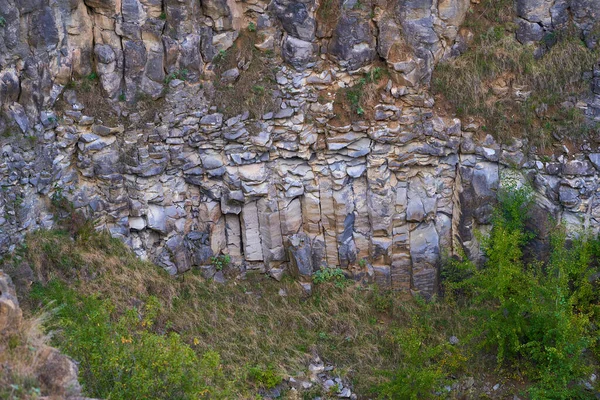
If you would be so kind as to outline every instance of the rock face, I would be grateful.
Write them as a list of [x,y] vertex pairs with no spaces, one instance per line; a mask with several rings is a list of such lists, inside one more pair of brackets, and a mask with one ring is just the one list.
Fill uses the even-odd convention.
[[2,271],[0,269],[0,334],[7,334],[17,329],[22,322],[22,312],[19,305],[14,286],[10,277]]
[[[263,1],[88,0],[30,1],[0,0],[0,103],[0,147],[3,155],[0,164],[0,252],[10,252],[28,230],[53,226],[48,200],[53,196],[65,196],[80,210],[129,244],[142,257],[152,259],[173,274],[209,264],[212,256],[224,253],[250,268],[280,271],[287,266],[304,278],[321,265],[336,265],[353,272],[368,264],[380,284],[430,293],[435,290],[441,255],[463,250],[472,258],[480,257],[477,232],[488,229],[497,191],[511,167],[519,168],[518,179],[532,181],[540,209],[573,228],[600,226],[598,183],[600,160],[598,142],[555,158],[542,159],[529,152],[526,140],[501,147],[477,125],[437,113],[428,86],[435,64],[462,51],[470,35],[460,28],[471,2],[467,0],[407,0],[378,3],[365,2]],[[240,36],[256,34],[255,51],[263,52],[276,79],[276,88],[272,90],[273,109],[252,117],[253,108],[234,116],[215,106],[216,85],[233,85],[247,73],[248,65],[243,58],[216,79],[215,70]],[[557,1],[517,0],[518,39],[527,43],[573,19],[591,47],[595,44],[593,22],[600,7],[598,0]],[[333,106],[336,89],[355,85],[378,57],[390,72],[376,97],[373,114],[350,120],[337,116]],[[86,108],[68,84],[71,79],[84,80],[96,77],[119,122],[113,122],[94,107]],[[600,118],[600,66],[593,72],[594,82],[587,108],[589,118]],[[150,117],[134,111],[136,100],[162,98],[159,109]],[[59,97],[67,107],[55,109]],[[265,91],[262,85],[250,91]]]

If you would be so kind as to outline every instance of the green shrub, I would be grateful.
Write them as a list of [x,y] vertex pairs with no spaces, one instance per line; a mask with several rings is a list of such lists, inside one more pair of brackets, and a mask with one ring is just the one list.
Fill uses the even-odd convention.
[[211,257],[211,263],[215,268],[217,271],[221,271],[229,266],[231,262],[231,257],[228,255],[218,255],[220,256],[215,256]]
[[438,364],[446,346],[442,345],[430,346],[424,343],[425,335],[417,328],[398,329],[394,336],[394,341],[398,348],[400,363],[393,372],[385,372],[384,376],[390,377],[389,381],[379,386],[377,390],[380,398],[391,399],[408,399],[412,400],[432,398],[434,391],[440,388],[446,376],[445,372],[440,368]]
[[567,251],[564,236],[554,236],[551,260],[547,265],[537,262],[528,265],[524,265],[522,250],[532,235],[526,232],[527,205],[532,197],[526,188],[518,189],[513,188],[503,191],[499,197],[501,202],[495,215],[490,236],[485,242],[485,249],[488,259],[486,266],[467,279],[472,289],[479,319],[475,332],[483,336],[483,345],[495,352],[499,365],[522,370],[527,377],[535,382],[530,392],[533,398],[542,399],[555,398],[559,399],[578,398],[582,387],[573,384],[587,373],[584,351],[595,341],[590,334],[589,308],[594,297],[589,283],[591,246],[583,241]]
[[[448,313],[449,308],[440,308],[441,304],[435,301],[426,301],[420,297],[416,297],[414,302],[408,302],[397,305],[398,316],[402,322],[400,326],[392,330],[392,334],[390,338],[390,357],[395,360],[393,369],[385,371],[379,371],[378,375],[388,378],[374,388],[374,392],[380,399],[422,399],[437,398],[444,384],[451,375],[456,376],[464,367],[467,360],[461,347],[450,345],[445,334],[440,335],[441,328],[448,322],[443,315]],[[462,316],[455,309],[451,309],[453,318],[459,321]]]
[[259,386],[266,389],[270,389],[275,387],[282,382],[282,377],[275,369],[272,365],[268,365],[267,368],[261,368],[257,366],[251,367],[249,368],[248,373],[249,378],[253,381]]
[[325,267],[315,272],[312,278],[315,284],[320,284],[328,282],[333,282],[338,287],[343,287],[346,279],[343,271],[339,268]]
[[149,297],[141,309],[130,308],[119,314],[111,302],[95,296],[85,296],[78,294],[61,283],[53,281],[46,288],[37,287],[33,293],[33,297],[46,302],[53,301],[60,306],[54,318],[52,328],[59,329],[57,342],[62,345],[64,351],[80,363],[80,374],[86,394],[96,397],[118,399],[152,398],[157,399],[181,399],[214,398],[222,395],[215,383],[223,384],[223,379],[218,354],[208,352],[200,359],[177,333],[157,334],[151,330],[160,305],[156,298]]
[[184,82],[187,78],[189,71],[186,69],[182,69],[180,70],[174,71],[167,75],[166,76],[163,83],[167,84],[176,79],[183,80]]

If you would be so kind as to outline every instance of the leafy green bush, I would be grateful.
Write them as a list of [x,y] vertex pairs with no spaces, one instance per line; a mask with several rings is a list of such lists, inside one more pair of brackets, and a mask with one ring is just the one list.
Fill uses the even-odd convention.
[[315,272],[313,276],[313,283],[318,284],[329,282],[333,282],[338,287],[342,287],[344,284],[346,279],[343,272],[340,268],[325,267]]
[[220,367],[219,354],[207,351],[200,360],[191,347],[185,343],[177,333],[157,334],[152,329],[160,304],[156,298],[150,297],[143,308],[138,309],[132,308],[119,313],[111,302],[95,296],[83,296],[68,288],[65,284],[53,281],[46,288],[38,286],[32,294],[34,298],[47,302],[54,301],[60,305],[51,327],[59,330],[58,342],[62,344],[65,352],[80,362],[81,368],[80,376],[87,394],[96,397],[115,399],[136,399],[143,398],[166,399],[226,398],[226,394],[216,387],[222,387],[224,380]]
[[565,234],[554,236],[550,262],[546,266],[539,262],[528,265],[524,265],[522,250],[532,235],[525,231],[526,212],[531,196],[526,188],[517,189],[513,188],[503,191],[499,197],[501,202],[494,218],[492,231],[485,243],[485,249],[488,260],[485,267],[466,280],[473,290],[473,299],[480,322],[475,332],[483,336],[483,345],[495,351],[498,365],[521,369],[527,377],[535,382],[530,392],[533,398],[544,399],[555,398],[559,399],[578,398],[581,394],[581,387],[573,384],[587,372],[584,352],[595,340],[595,336],[590,335],[590,308],[595,298],[589,282],[592,241],[577,242],[571,249],[567,249]]
[[433,392],[441,387],[446,376],[445,372],[439,365],[439,361],[448,345],[441,344],[432,346],[425,344],[425,334],[417,327],[398,329],[393,338],[398,348],[400,360],[396,369],[392,372],[385,372],[384,375],[390,377],[389,381],[379,386],[377,390],[380,398],[393,399],[406,399],[415,400],[433,397]]

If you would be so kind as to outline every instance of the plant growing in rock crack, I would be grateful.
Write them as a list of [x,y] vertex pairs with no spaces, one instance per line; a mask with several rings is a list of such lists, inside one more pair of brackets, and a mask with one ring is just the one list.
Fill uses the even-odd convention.
[[253,22],[249,22],[248,26],[248,30],[251,32],[255,32],[257,28],[255,23]]
[[218,53],[214,56],[213,61],[214,63],[218,63],[224,60],[227,54],[228,53],[224,50],[222,49],[218,51]]
[[165,77],[164,82],[165,84],[169,84],[172,81],[177,79],[185,81],[187,78],[189,71],[186,69],[180,69],[182,70],[177,70],[172,72]]
[[4,17],[0,16],[0,27],[5,27],[6,25],[6,19]]
[[211,265],[213,265],[217,271],[221,271],[225,268],[229,266],[231,262],[231,258],[230,256],[226,254],[227,255],[223,255],[215,256],[211,257]]

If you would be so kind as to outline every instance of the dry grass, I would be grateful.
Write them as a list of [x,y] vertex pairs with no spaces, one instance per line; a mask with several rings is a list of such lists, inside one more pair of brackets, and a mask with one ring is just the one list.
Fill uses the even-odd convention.
[[[274,92],[277,88],[275,77],[276,64],[271,54],[262,54],[254,45],[257,40],[257,33],[243,30],[231,48],[218,54],[213,61],[215,66],[214,95],[212,100],[219,110],[228,117],[239,115],[247,111],[254,117],[260,117],[266,113],[277,109]],[[240,73],[239,77],[232,83],[225,83],[220,80],[224,72],[237,67]]]
[[319,5],[316,11],[316,19],[319,26],[319,30],[324,33],[324,37],[331,37],[333,30],[337,24],[340,14],[340,8],[341,6],[339,0],[322,0]]
[[387,83],[387,79],[389,75],[388,67],[383,63],[374,63],[369,72],[365,73],[353,86],[338,89],[335,94],[334,107],[335,122],[342,125],[352,122],[362,120],[372,120],[374,117],[374,107],[379,103],[382,89]]
[[41,384],[38,380],[36,370],[42,354],[47,347],[50,337],[44,333],[43,325],[49,317],[46,311],[23,320],[21,325],[14,331],[9,334],[0,335],[0,398],[36,399],[41,391]]
[[[117,313],[134,307],[141,308],[150,296],[157,296],[162,306],[154,329],[160,333],[175,331],[201,355],[210,350],[220,353],[226,375],[241,381],[239,398],[247,398],[255,389],[246,377],[249,367],[273,365],[282,375],[298,376],[306,372],[310,360],[317,354],[324,360],[335,365],[339,373],[352,379],[358,393],[367,393],[384,379],[377,371],[392,371],[400,360],[396,342],[398,330],[416,323],[429,327],[428,343],[444,343],[450,335],[465,337],[468,329],[464,317],[454,315],[453,306],[442,302],[429,305],[426,312],[411,298],[352,283],[342,288],[329,284],[315,285],[312,296],[307,296],[298,283],[288,278],[279,283],[261,274],[249,274],[243,279],[235,279],[236,271],[229,271],[232,278],[224,285],[208,282],[194,272],[173,278],[154,265],[140,261],[117,240],[102,234],[86,243],[56,231],[39,231],[28,236],[23,261],[27,261],[44,283],[51,279],[67,282],[68,287],[83,295],[98,295],[103,299],[110,299]],[[456,370],[464,368],[465,357],[446,361],[461,364]],[[26,303],[26,309],[35,310],[40,304]],[[57,258],[57,254],[68,254],[67,258]],[[278,295],[282,289],[287,296]]]
[[[78,80],[71,80],[65,89],[70,89],[75,91],[77,99],[84,107],[83,113],[98,119],[103,125],[114,126],[118,125],[121,121],[111,102],[103,91],[99,80],[93,75],[83,77]],[[65,101],[61,94],[54,107],[59,111],[71,110],[71,106]]]
[[[484,128],[501,140],[509,142],[514,137],[531,139],[536,145],[543,147],[567,132],[571,138],[585,135],[591,127],[585,123],[583,115],[578,109],[562,107],[559,103],[580,98],[589,90],[589,83],[584,77],[584,72],[591,71],[600,56],[600,51],[587,49],[574,30],[559,32],[546,38],[545,42],[552,43],[556,42],[540,60],[534,59],[532,47],[519,44],[514,37],[514,28],[506,16],[512,15],[509,8],[502,12],[507,5],[502,2],[497,3],[497,9],[492,6],[493,2],[488,1],[475,8],[474,14],[468,17],[467,24],[476,34],[472,47],[463,55],[437,66],[434,72],[432,86],[435,93],[451,104],[457,116],[479,118],[484,121]],[[522,92],[532,92],[526,100],[515,98],[517,88]]]

